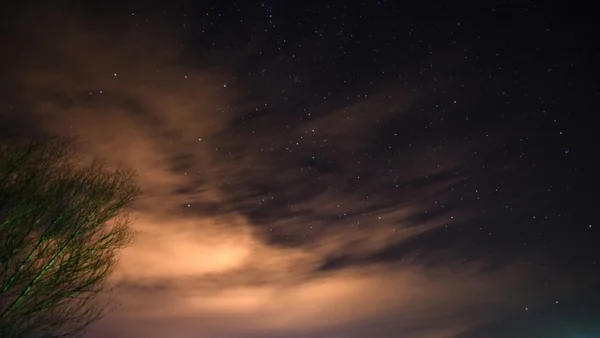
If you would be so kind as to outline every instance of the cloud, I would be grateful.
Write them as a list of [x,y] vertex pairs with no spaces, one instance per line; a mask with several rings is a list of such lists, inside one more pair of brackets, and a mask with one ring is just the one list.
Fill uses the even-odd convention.
[[[419,238],[451,229],[456,223],[474,217],[470,210],[454,208],[448,192],[465,178],[456,174],[470,145],[448,141],[435,156],[424,156],[422,150],[438,141],[425,138],[414,148],[410,145],[397,152],[388,172],[372,172],[370,162],[381,161],[367,154],[378,146],[372,135],[394,132],[386,129],[385,122],[395,118],[416,119],[415,108],[438,85],[425,84],[417,95],[400,82],[387,83],[375,92],[355,98],[349,106],[342,99],[315,108],[314,116],[291,126],[270,114],[263,115],[241,86],[232,90],[236,67],[206,68],[193,65],[174,43],[153,41],[151,30],[118,36],[65,15],[26,34],[34,51],[8,75],[22,95],[15,98],[13,112],[20,108],[36,124],[33,129],[80,136],[82,158],[101,156],[111,164],[121,163],[137,169],[144,194],[134,213],[137,241],[123,252],[118,269],[111,281],[118,286],[120,308],[90,331],[89,337],[270,337],[291,333],[324,337],[360,337],[380,329],[381,335],[432,338],[452,337],[491,320],[499,311],[520,306],[522,294],[531,290],[535,269],[515,263],[493,270],[486,269],[486,261],[462,262],[449,251],[427,252],[419,247]],[[393,187],[383,187],[382,175],[398,177]],[[430,205],[448,206],[435,210]],[[434,260],[443,264],[426,264]]]

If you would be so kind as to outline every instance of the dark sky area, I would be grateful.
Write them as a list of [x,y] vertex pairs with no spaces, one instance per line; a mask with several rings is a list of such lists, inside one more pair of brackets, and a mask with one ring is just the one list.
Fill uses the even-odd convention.
[[597,218],[597,118],[600,96],[599,73],[600,52],[593,9],[574,2],[494,1],[134,1],[23,3],[5,8],[1,13],[0,98],[0,134],[33,137],[46,133],[80,137],[82,157],[99,157],[137,169],[144,194],[135,209],[139,239],[124,252],[112,281],[119,291],[118,307],[88,331],[86,338],[131,337],[310,338],[480,338],[579,338],[600,336],[600,299],[595,294],[600,284],[600,225]]

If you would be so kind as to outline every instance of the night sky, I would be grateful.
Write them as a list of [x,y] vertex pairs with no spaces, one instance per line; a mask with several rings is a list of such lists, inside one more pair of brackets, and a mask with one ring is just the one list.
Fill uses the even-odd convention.
[[137,169],[144,194],[133,210],[138,240],[123,252],[113,278],[115,305],[110,315],[90,328],[84,338],[259,338],[569,338],[600,337],[600,273],[600,224],[598,220],[597,114],[600,109],[600,48],[592,9],[573,4],[529,1],[262,1],[53,2],[45,5],[28,3],[4,8],[0,17],[0,134],[33,137],[46,133],[79,137],[81,158],[103,157],[112,165],[121,164]]

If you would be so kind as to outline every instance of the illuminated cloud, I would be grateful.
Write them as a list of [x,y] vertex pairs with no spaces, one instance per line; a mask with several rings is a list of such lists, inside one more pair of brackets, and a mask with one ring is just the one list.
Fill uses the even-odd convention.
[[[454,172],[472,145],[449,140],[444,151],[433,158],[422,156],[420,149],[433,141],[424,139],[418,147],[404,151],[396,162],[398,170],[392,173],[369,173],[369,163],[351,163],[343,150],[325,159],[315,141],[324,139],[347,152],[365,152],[371,136],[381,125],[366,126],[359,116],[371,113],[383,122],[401,113],[411,120],[410,109],[426,98],[433,85],[425,82],[421,93],[410,93],[399,83],[392,83],[357,98],[352,106],[336,107],[334,103],[314,108],[321,117],[288,128],[276,119],[257,117],[256,133],[246,138],[237,135],[241,109],[252,110],[252,102],[243,101],[245,88],[231,86],[236,69],[194,67],[171,43],[155,44],[143,33],[122,37],[89,28],[79,20],[65,20],[65,24],[30,32],[31,41],[41,52],[25,60],[11,75],[22,91],[21,102],[40,130],[80,136],[82,157],[102,156],[111,164],[121,163],[137,169],[144,194],[134,212],[137,241],[124,251],[114,278],[121,306],[89,333],[89,337],[278,337],[287,333],[325,337],[352,337],[352,333],[369,332],[376,323],[382,334],[420,338],[450,338],[491,320],[501,310],[522,308],[520,295],[534,291],[532,281],[538,271],[516,263],[488,270],[485,261],[462,262],[448,250],[425,252],[419,248],[418,239],[475,217],[469,209],[454,210],[447,192],[464,178]],[[403,199],[375,193],[382,184],[376,175],[395,175]],[[275,159],[268,149],[290,147],[289,158]],[[315,145],[303,151],[293,148],[296,141]],[[430,210],[433,202],[449,206],[443,210]],[[316,178],[304,184],[306,171]],[[451,249],[451,242],[440,249]]]

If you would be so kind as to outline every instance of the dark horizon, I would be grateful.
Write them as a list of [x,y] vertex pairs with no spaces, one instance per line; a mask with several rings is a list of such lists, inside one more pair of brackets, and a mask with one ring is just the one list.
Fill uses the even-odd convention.
[[0,64],[0,136],[35,137],[44,134],[79,137],[82,159],[99,157],[137,170],[144,195],[134,208],[138,240],[121,254],[120,265],[111,280],[119,294],[116,310],[88,330],[85,338],[188,337],[250,338],[309,337],[513,338],[594,337],[600,335],[600,300],[596,295],[600,257],[596,199],[598,171],[594,112],[599,111],[600,90],[597,79],[600,51],[591,9],[566,3],[538,4],[531,2],[428,2],[405,4],[393,1],[333,2],[228,1],[199,3],[181,0],[141,4],[131,1],[84,4],[67,1],[35,6],[14,4],[0,15],[4,46]]

